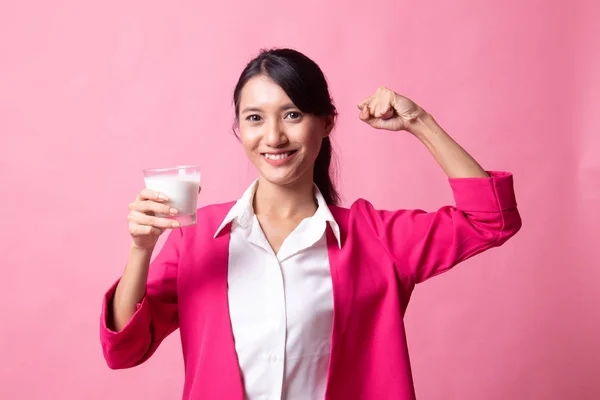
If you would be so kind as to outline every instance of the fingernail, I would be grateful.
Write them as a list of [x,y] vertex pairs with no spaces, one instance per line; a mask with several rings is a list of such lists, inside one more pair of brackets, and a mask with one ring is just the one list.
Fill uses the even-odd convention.
[[178,213],[178,210],[174,208],[172,208],[169,210],[170,214],[175,215]]
[[173,222],[172,224],[172,228],[176,228],[180,226],[179,222]]
[[159,194],[158,197],[159,199],[164,200],[168,200],[168,199],[165,195],[161,194]]

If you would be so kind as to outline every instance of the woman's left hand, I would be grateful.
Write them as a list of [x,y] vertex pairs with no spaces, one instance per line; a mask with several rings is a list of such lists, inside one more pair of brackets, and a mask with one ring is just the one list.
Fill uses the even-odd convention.
[[410,99],[384,87],[380,87],[373,95],[359,103],[358,107],[361,111],[359,115],[360,119],[376,129],[380,129],[394,131],[406,130],[410,132],[411,124],[418,118],[425,114],[425,111]]

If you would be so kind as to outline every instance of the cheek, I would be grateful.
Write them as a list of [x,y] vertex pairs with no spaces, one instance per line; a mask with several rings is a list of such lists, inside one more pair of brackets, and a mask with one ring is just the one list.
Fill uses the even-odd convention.
[[240,129],[240,139],[242,146],[247,153],[250,153],[254,149],[255,149],[258,144],[259,140],[259,136],[256,131],[257,130],[251,129],[246,128],[244,129]]
[[322,140],[320,137],[316,136],[311,140],[310,147],[310,151],[311,157],[314,161],[318,155],[319,152],[321,147]]
[[308,135],[307,133],[305,142],[307,145],[311,158],[315,159],[319,152],[322,144],[323,138],[323,132],[319,129],[312,129]]

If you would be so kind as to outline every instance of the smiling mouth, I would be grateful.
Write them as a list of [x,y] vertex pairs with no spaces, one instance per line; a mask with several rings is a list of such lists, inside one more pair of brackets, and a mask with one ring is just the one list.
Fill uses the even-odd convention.
[[262,153],[262,156],[270,160],[281,160],[289,157],[293,154],[298,150],[292,150],[294,151],[290,151],[282,153]]

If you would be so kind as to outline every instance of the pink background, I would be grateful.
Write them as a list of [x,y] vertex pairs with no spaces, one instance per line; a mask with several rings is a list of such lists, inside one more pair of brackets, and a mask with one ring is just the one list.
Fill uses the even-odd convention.
[[2,205],[0,307],[0,399],[177,399],[181,395],[183,374],[178,333],[171,336],[147,364],[131,370],[110,371],[103,361],[97,335],[101,295],[123,270],[129,243],[126,225],[127,206],[143,184],[141,168],[194,162],[203,165],[203,204],[236,199],[255,175],[232,133],[231,93],[243,65],[262,47],[293,46],[315,59],[324,69],[341,116],[334,137],[339,157],[341,186],[346,204],[361,196],[383,208],[418,207],[432,210],[453,200],[444,176],[426,150],[407,134],[375,132],[358,120],[355,104],[383,84],[419,102],[487,168],[513,171],[524,227],[504,248],[490,251],[416,288],[406,320],[418,399],[600,399],[600,255],[600,160],[598,2],[517,1],[485,2],[478,0],[438,1],[308,1],[286,4],[280,1],[152,2],[111,0],[102,2],[5,0],[0,4],[0,197]]

